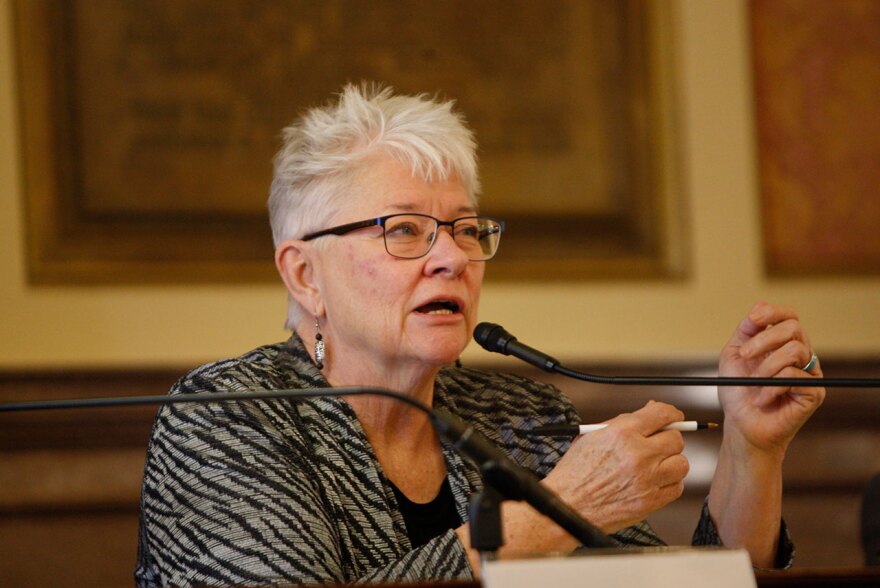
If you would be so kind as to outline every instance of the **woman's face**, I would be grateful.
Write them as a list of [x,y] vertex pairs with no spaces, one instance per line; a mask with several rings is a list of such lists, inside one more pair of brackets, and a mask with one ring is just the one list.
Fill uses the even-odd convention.
[[[417,259],[397,259],[386,252],[381,227],[370,227],[339,236],[321,237],[329,240],[322,250],[316,269],[325,315],[321,323],[330,363],[363,361],[378,368],[414,365],[438,367],[453,362],[466,346],[475,325],[485,262],[471,262],[453,240],[447,227],[442,227],[429,254]],[[426,214],[446,221],[477,214],[462,184],[455,177],[448,181],[428,183],[413,177],[409,169],[389,157],[381,157],[360,176],[358,195],[353,195],[331,221],[329,227],[391,214],[407,212]]]

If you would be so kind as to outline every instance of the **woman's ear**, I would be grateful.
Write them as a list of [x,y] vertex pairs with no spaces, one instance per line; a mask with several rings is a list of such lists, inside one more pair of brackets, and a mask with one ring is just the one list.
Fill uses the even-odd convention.
[[300,240],[288,240],[279,244],[275,251],[275,265],[291,297],[308,312],[319,313],[323,303],[321,298],[319,285],[316,279],[314,250]]

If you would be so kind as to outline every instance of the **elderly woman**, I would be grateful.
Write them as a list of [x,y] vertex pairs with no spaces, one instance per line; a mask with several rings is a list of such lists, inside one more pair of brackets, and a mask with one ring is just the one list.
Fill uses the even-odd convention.
[[[662,544],[643,519],[680,496],[688,467],[681,434],[663,427],[684,417],[674,406],[652,402],[636,412],[615,417],[605,429],[573,441],[535,439],[527,432],[536,425],[579,422],[571,404],[553,387],[514,376],[454,367],[475,326],[485,264],[496,253],[503,226],[477,212],[478,181],[472,135],[449,103],[350,86],[330,105],[310,111],[284,133],[284,145],[276,160],[270,203],[276,265],[288,291],[290,340],[196,369],[176,384],[172,394],[372,385],[393,390],[466,420],[585,517],[624,545]],[[386,397],[359,396],[165,406],[157,416],[145,468],[137,581],[140,586],[208,584],[322,583],[469,578],[479,575],[479,556],[469,545],[468,498],[483,487],[479,469],[438,437],[424,413]],[[790,440],[824,398],[821,388],[721,389],[725,433],[712,485],[693,542],[746,547],[756,567],[787,566],[792,552],[781,518],[781,464]],[[742,321],[721,354],[720,372],[730,375],[819,377],[807,336],[793,310],[760,303]],[[576,540],[523,503],[508,503],[503,510],[506,550],[538,552],[576,549]]]

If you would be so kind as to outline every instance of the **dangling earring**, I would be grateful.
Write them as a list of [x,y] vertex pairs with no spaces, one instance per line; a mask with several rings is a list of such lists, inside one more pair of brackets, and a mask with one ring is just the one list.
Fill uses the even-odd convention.
[[316,332],[315,339],[316,339],[315,346],[315,362],[318,369],[322,370],[324,366],[323,361],[325,353],[325,345],[318,321],[317,317],[315,323]]

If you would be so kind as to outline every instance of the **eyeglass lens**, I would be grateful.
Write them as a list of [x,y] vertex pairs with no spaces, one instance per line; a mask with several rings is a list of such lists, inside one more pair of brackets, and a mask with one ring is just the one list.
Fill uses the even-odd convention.
[[[438,227],[436,219],[427,216],[402,214],[387,218],[384,225],[384,234],[386,249],[390,255],[406,258],[417,258],[427,254],[434,243]],[[452,236],[456,243],[467,255],[470,260],[481,261],[490,259],[497,250],[501,232],[499,223],[491,219],[480,217],[466,217],[455,220],[452,232]]]

